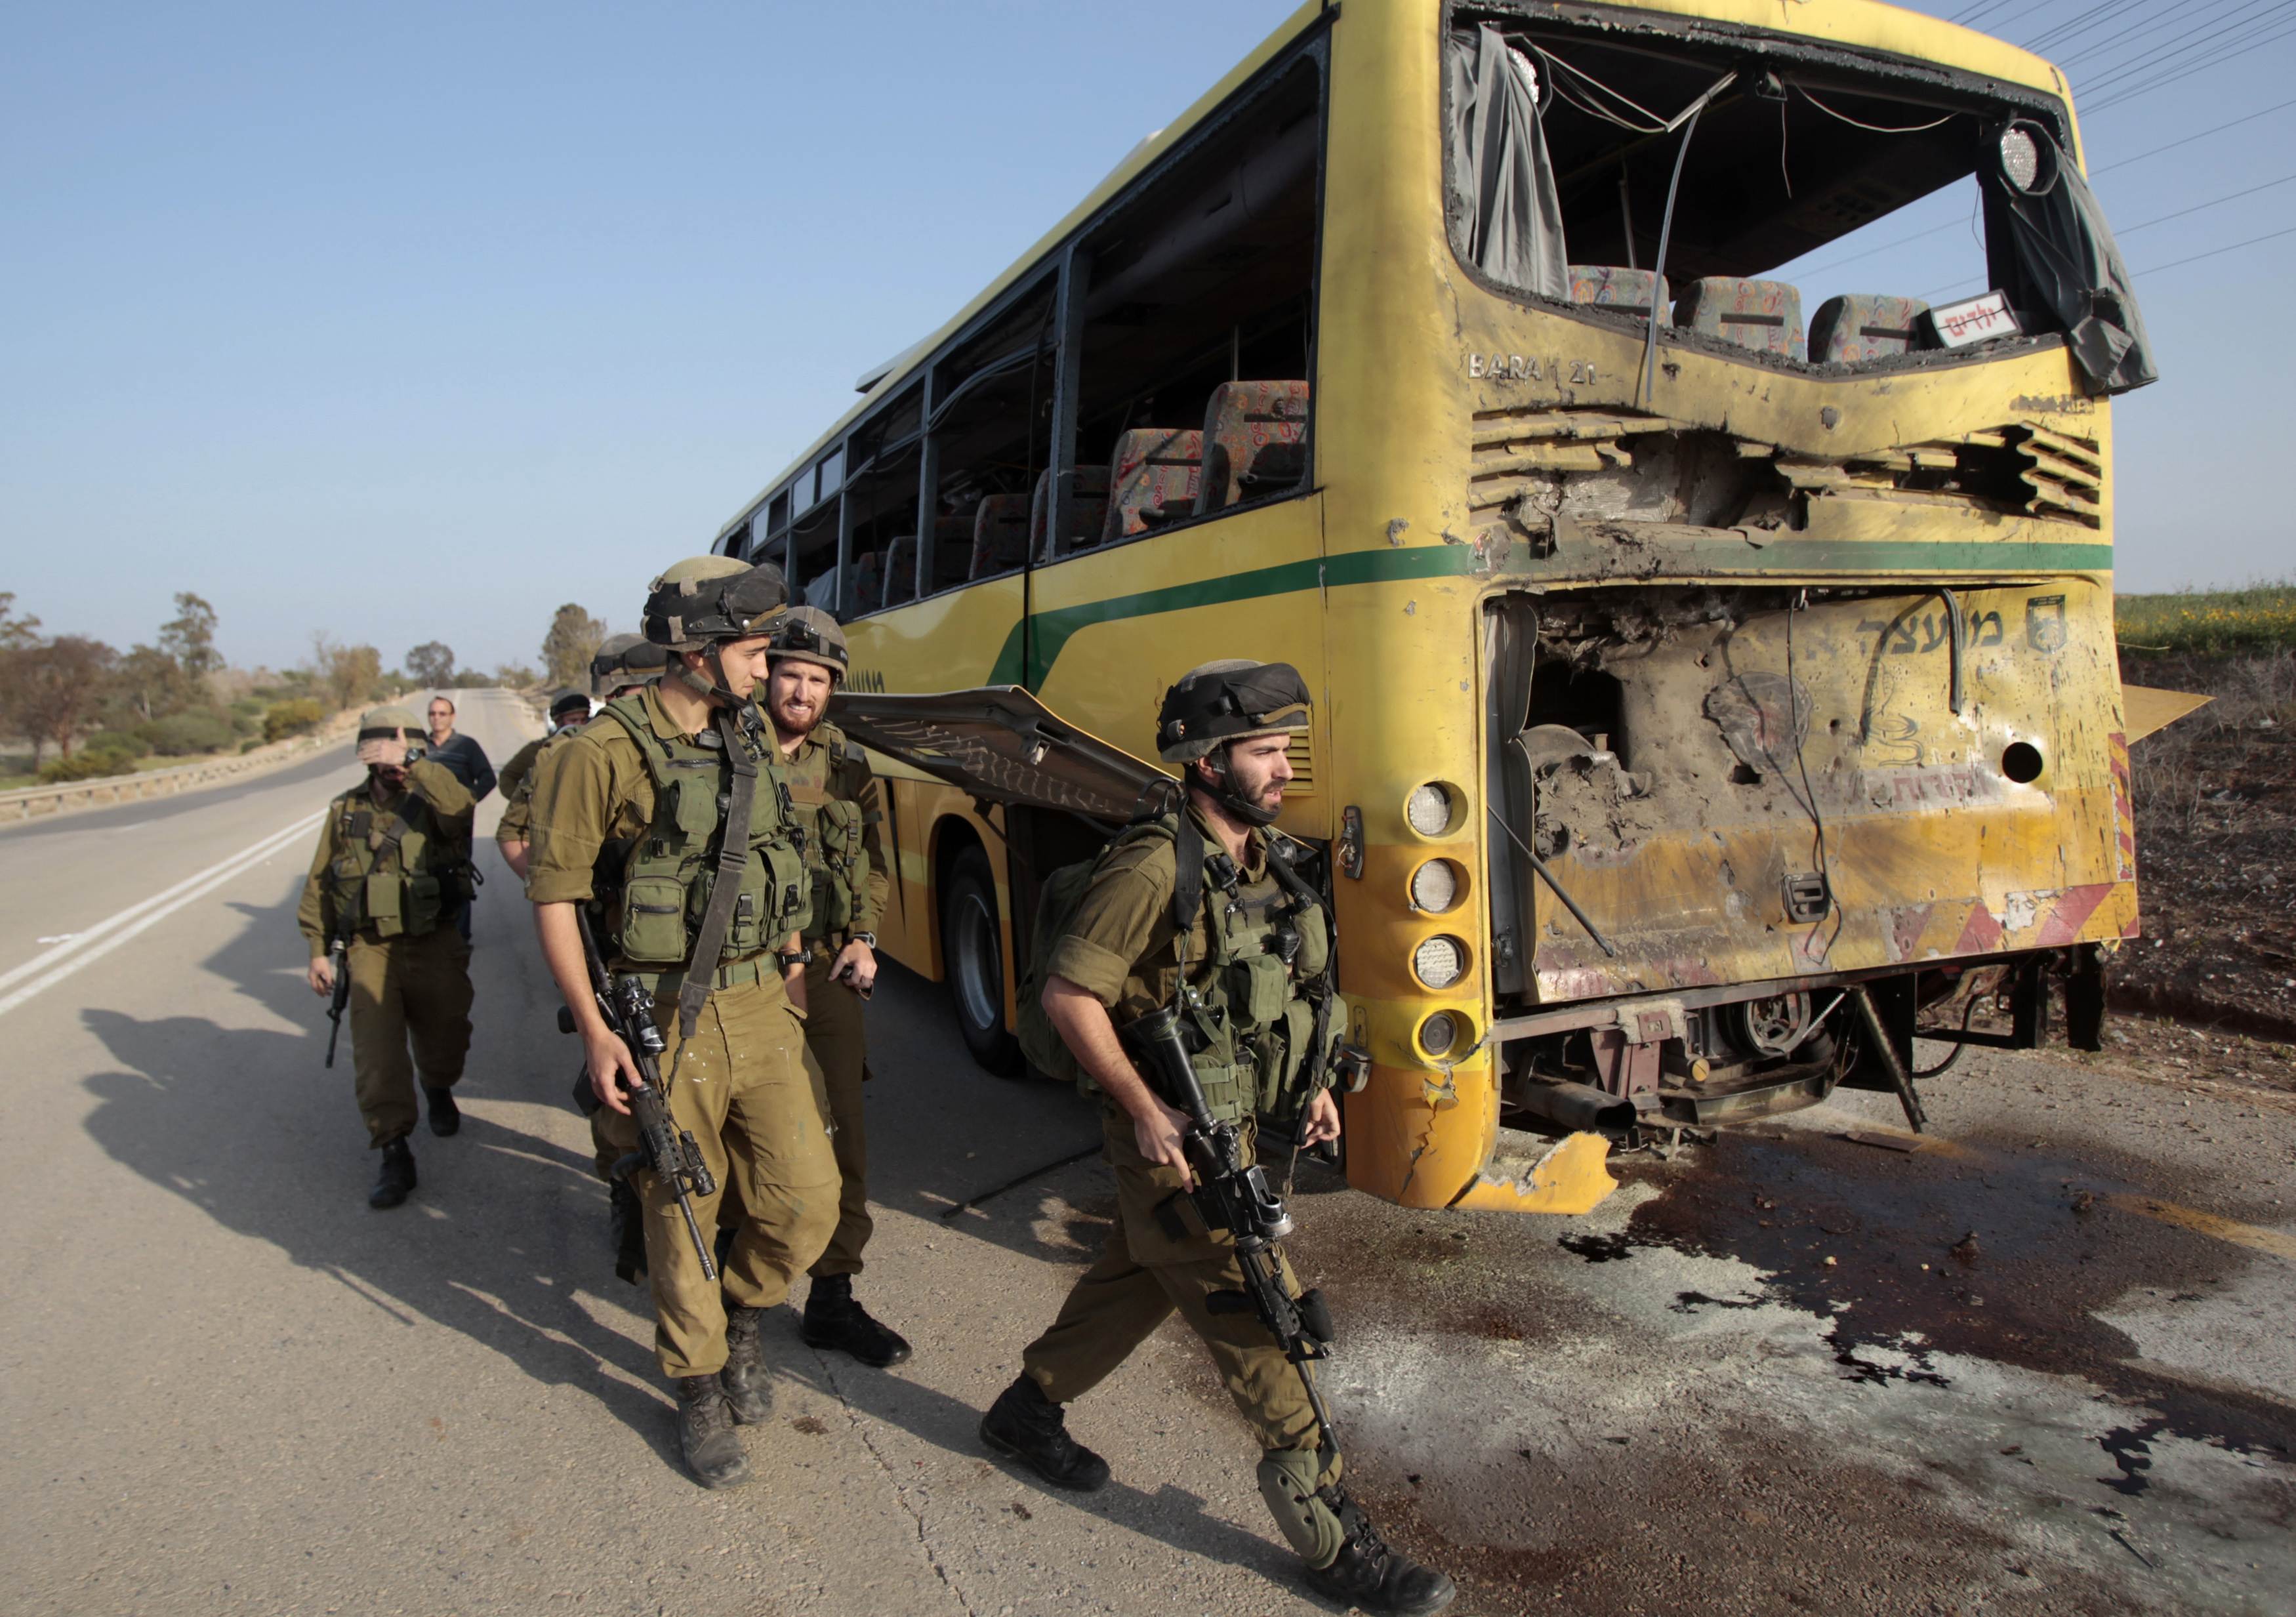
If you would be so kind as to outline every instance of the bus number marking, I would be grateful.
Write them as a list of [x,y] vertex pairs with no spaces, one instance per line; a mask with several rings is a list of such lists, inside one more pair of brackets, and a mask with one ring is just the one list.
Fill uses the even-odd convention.
[[1516,354],[1475,352],[1467,356],[1466,366],[1469,378],[1508,382],[1542,382],[1551,377],[1558,385],[1587,386],[1597,382],[1597,371],[1592,360],[1552,358]]

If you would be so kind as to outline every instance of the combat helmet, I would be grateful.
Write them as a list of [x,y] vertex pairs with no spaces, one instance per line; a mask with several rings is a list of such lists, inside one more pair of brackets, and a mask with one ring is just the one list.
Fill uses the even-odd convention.
[[787,660],[814,663],[829,670],[834,682],[841,683],[848,669],[849,648],[844,636],[832,615],[820,608],[808,605],[793,608],[776,622],[769,631],[769,657],[775,661]]
[[555,722],[564,713],[578,712],[586,720],[590,711],[590,698],[585,692],[570,686],[562,689],[554,694],[548,708],[548,717]]
[[673,657],[668,661],[668,675],[711,703],[726,707],[739,707],[741,700],[726,686],[715,649],[722,643],[764,633],[787,607],[788,591],[781,569],[770,564],[748,564],[726,556],[712,554],[684,559],[651,582],[641,618],[645,639],[669,653],[701,652],[712,672],[707,675]]
[[642,615],[643,632],[649,642],[673,651],[701,651],[716,643],[760,633],[786,605],[789,593],[781,569],[770,564],[749,564],[726,556],[709,554],[679,561],[650,583]]
[[1207,759],[1216,784],[1206,788],[1225,810],[1250,825],[1272,825],[1277,813],[1243,797],[1234,789],[1223,750],[1234,742],[1306,729],[1308,721],[1309,693],[1297,669],[1289,663],[1260,663],[1244,660],[1219,660],[1190,670],[1167,692],[1160,710],[1157,735],[1160,758],[1183,765]]
[[394,703],[372,708],[362,714],[355,743],[356,756],[360,764],[397,766],[404,762],[409,751],[422,751],[428,731],[422,719],[408,707]]
[[636,684],[662,672],[667,663],[668,651],[649,642],[643,635],[627,632],[612,636],[602,642],[588,665],[593,695],[603,699],[621,686]]

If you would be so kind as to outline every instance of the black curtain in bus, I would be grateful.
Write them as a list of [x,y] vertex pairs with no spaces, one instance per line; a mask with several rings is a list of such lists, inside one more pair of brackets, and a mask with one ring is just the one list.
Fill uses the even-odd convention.
[[1993,142],[1995,171],[2010,220],[2018,266],[2031,295],[2046,304],[2064,324],[2072,357],[2093,390],[2112,395],[2154,382],[2159,377],[2128,273],[2099,204],[2081,175],[2045,127],[2021,119],[2011,127],[2030,136],[2041,160],[2028,185],[2008,172],[2000,140]]
[[1568,298],[1567,257],[1558,193],[1539,119],[1535,69],[1526,56],[1509,48],[1497,29],[1485,23],[1472,32],[1454,32],[1445,45],[1453,122],[1450,133],[1454,242],[1462,257],[1502,284],[1558,300]]

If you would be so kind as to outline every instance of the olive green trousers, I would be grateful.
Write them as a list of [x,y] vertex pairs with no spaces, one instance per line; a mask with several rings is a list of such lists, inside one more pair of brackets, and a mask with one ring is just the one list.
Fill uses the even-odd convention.
[[707,1281],[672,1188],[649,1171],[639,1174],[650,1284],[657,1311],[656,1350],[661,1369],[672,1378],[715,1373],[726,1362],[725,1307],[771,1308],[785,1300],[792,1280],[816,1260],[837,1224],[839,1183],[821,1075],[807,1053],[803,1022],[776,977],[712,992],[692,1038],[679,1047],[674,993],[661,996],[657,1012],[675,1058],[664,1063],[664,1081],[675,1125],[692,1133],[718,1189],[712,1196],[693,1198],[694,1216],[705,1242],[713,1239],[729,1186],[741,1205],[721,1282]]
[[462,1076],[472,1032],[472,985],[468,972],[471,948],[450,922],[422,936],[375,940],[356,936],[348,949],[348,1010],[357,1104],[375,1148],[408,1136],[420,1119],[415,1075],[425,1088],[452,1088]]
[[862,1252],[873,1229],[867,1195],[866,1134],[864,1104],[866,1053],[862,998],[854,989],[831,979],[828,962],[816,959],[806,971],[807,1046],[822,1071],[833,1128],[832,1145],[841,1182],[838,1226],[822,1256],[809,1269],[814,1277],[858,1274],[864,1267]]
[[[1156,1210],[1181,1190],[1177,1170],[1151,1164],[1138,1152],[1131,1119],[1118,1107],[1103,1104],[1104,1156],[1116,1174],[1119,1203],[1116,1221],[1100,1257],[1076,1283],[1052,1326],[1023,1350],[1022,1367],[1052,1401],[1065,1404],[1085,1394],[1107,1376],[1176,1309],[1203,1342],[1232,1397],[1266,1449],[1314,1450],[1322,1437],[1300,1375],[1256,1316],[1249,1311],[1213,1314],[1206,1302],[1214,1292],[1240,1290],[1242,1279],[1228,1235],[1206,1233],[1193,1217],[1182,1235],[1168,1230]],[[1319,1486],[1338,1480],[1341,1465],[1335,1450],[1319,1477]],[[1297,1294],[1298,1285],[1286,1262],[1284,1282]]]

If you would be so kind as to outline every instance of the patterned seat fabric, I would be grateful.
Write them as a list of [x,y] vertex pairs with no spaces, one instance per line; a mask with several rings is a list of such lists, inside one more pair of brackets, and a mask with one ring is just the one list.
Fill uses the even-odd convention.
[[914,599],[917,538],[914,534],[893,538],[885,553],[883,592],[882,604],[889,607]]
[[1310,388],[1305,381],[1234,382],[1216,387],[1208,406],[1204,431],[1203,460],[1197,506],[1199,513],[1216,512],[1240,502],[1296,485],[1304,474]]
[[1148,429],[1129,431],[1119,436],[1109,471],[1111,495],[1101,543],[1112,543],[1191,513],[1194,510],[1201,485],[1203,433],[1194,430]]
[[1028,554],[1029,497],[1024,495],[996,495],[983,499],[976,515],[968,579],[981,579],[1021,566]]
[[1802,360],[1807,355],[1798,287],[1784,282],[1729,277],[1709,277],[1692,282],[1675,308],[1674,324],[1752,350]]
[[1046,542],[1053,473],[1049,468],[1039,475],[1031,503],[1029,539],[1041,566],[1057,556],[1096,545],[1103,525],[1108,501],[1108,469],[1095,465],[1076,466],[1070,515],[1070,538],[1056,546]]
[[1573,302],[1595,306],[1630,308],[1647,314],[1652,308],[1652,291],[1657,291],[1657,306],[1662,308],[1670,301],[1666,283],[1647,270],[1601,266],[1572,265],[1568,267],[1570,296]]
[[1820,363],[1852,365],[1902,355],[1923,346],[1917,324],[1930,307],[1920,299],[1879,295],[1852,294],[1833,297],[1821,304],[1811,321],[1808,349],[1812,359]]

